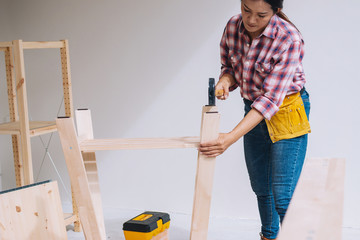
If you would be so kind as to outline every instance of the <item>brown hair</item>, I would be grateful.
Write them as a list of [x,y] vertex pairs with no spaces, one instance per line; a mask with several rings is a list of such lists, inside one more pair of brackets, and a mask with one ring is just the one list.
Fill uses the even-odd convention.
[[296,26],[290,20],[282,10],[283,6],[283,0],[263,0],[267,3],[270,4],[272,9],[279,17],[293,25],[296,29],[300,32]]

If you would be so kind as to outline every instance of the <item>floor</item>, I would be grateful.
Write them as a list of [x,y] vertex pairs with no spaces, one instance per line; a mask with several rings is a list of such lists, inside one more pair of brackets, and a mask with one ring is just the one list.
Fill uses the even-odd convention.
[[[208,240],[259,240],[258,234],[259,230],[259,221],[255,220],[223,218],[211,218],[209,228]],[[122,229],[122,224],[133,217],[143,212],[141,211],[128,210],[120,209],[104,209],[105,225],[107,235],[107,239],[120,240],[125,240]],[[191,217],[192,216],[178,213],[170,213],[171,222],[169,232],[169,240],[185,240],[189,239],[190,226],[191,222]],[[343,240],[356,240],[360,239],[360,229],[347,228],[343,228]],[[82,233],[78,233],[73,231],[71,226],[68,226],[68,240],[81,240],[85,239]],[[339,240],[337,239],[330,239],[333,240]]]

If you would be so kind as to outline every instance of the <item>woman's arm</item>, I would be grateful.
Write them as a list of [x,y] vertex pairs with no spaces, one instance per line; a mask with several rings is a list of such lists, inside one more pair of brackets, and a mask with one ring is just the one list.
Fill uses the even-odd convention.
[[248,113],[232,131],[228,133],[220,133],[219,138],[214,141],[200,144],[199,151],[203,154],[209,157],[214,157],[218,156],[223,153],[226,149],[242,137],[250,131],[261,122],[264,118],[262,114],[255,109],[251,109]]

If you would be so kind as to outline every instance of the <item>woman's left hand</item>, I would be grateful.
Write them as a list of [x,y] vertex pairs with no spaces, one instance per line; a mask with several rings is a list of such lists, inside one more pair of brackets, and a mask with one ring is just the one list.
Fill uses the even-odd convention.
[[218,139],[214,141],[203,143],[200,144],[199,150],[201,153],[202,154],[207,156],[208,157],[216,157],[222,154],[227,148],[233,144],[233,139],[230,133],[220,133]]

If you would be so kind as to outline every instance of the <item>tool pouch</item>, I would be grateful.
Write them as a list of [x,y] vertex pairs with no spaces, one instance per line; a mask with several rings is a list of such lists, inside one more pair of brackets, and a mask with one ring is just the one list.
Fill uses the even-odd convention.
[[286,96],[282,104],[279,108],[279,111],[269,120],[265,120],[267,125],[268,131],[271,139],[273,143],[283,139],[289,139],[304,135],[311,132],[310,125],[307,117],[302,99],[299,92],[294,94]]

